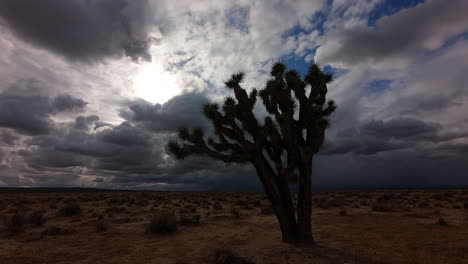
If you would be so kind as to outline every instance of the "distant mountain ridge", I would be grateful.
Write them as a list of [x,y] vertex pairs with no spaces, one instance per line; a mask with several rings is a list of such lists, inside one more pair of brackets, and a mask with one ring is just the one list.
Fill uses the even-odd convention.
[[94,188],[76,187],[0,187],[0,193],[12,193],[16,192],[16,193],[20,192],[29,193],[45,193],[58,192],[56,193],[63,192],[104,192],[102,191],[109,192],[116,192],[129,191],[131,190],[126,190],[104,189]]

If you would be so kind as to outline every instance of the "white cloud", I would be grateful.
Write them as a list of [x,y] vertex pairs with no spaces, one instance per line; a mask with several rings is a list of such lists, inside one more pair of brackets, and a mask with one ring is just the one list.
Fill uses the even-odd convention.
[[367,63],[376,68],[399,68],[408,66],[416,59],[424,55],[424,52],[431,51],[441,48],[448,39],[468,31],[468,21],[465,16],[468,9],[468,2],[463,0],[450,1],[450,5],[445,0],[433,0],[399,12],[393,15],[380,18],[376,23],[375,27],[368,26],[367,23],[349,27],[339,23],[324,36],[316,53],[315,59],[320,62],[346,68]]

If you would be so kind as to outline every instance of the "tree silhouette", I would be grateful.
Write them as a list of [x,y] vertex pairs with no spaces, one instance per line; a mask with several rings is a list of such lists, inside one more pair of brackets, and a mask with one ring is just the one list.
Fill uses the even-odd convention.
[[[286,71],[285,64],[276,61],[271,68],[271,78],[267,81],[264,89],[258,91],[254,89],[248,94],[240,85],[245,77],[243,73],[235,73],[225,83],[226,87],[234,91],[235,97],[226,97],[221,112],[219,104],[206,104],[202,107],[204,113],[214,126],[214,133],[217,139],[209,138],[206,141],[202,130],[198,128],[193,129],[181,128],[178,133],[179,141],[168,142],[168,150],[179,160],[191,155],[204,155],[228,163],[251,163],[255,168],[280,225],[283,241],[313,243],[311,228],[312,201],[311,192],[312,162],[314,155],[318,152],[324,141],[325,130],[329,125],[329,117],[336,108],[333,100],[326,102],[327,84],[332,81],[332,74],[323,72],[318,64],[312,64],[303,80],[297,71],[293,70]],[[258,121],[253,112],[257,97],[261,98],[269,115],[264,120],[263,125]],[[297,216],[293,205],[293,201],[288,182],[293,177],[297,178],[298,187],[297,206]]]

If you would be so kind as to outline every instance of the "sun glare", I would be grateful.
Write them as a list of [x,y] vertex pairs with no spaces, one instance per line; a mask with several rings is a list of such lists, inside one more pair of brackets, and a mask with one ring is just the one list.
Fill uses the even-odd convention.
[[152,63],[142,67],[139,72],[136,76],[134,82],[134,87],[135,95],[149,102],[154,103],[165,103],[173,97],[179,94],[180,91],[177,86],[176,81],[176,77],[172,74],[164,70],[162,66],[154,63]]

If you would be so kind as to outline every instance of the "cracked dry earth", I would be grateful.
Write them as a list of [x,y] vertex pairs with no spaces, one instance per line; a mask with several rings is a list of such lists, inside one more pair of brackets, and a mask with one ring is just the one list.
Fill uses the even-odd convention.
[[[269,213],[268,203],[261,192],[115,192],[81,190],[77,191],[42,191],[38,192],[10,191],[0,193],[0,217],[4,225],[0,225],[0,263],[159,263],[222,263],[213,256],[217,250],[226,250],[252,263],[458,263],[468,263],[468,207],[468,190],[447,190],[318,192],[314,193],[313,230],[317,246],[288,245],[281,242],[279,229],[275,217]],[[189,225],[179,225],[176,233],[163,235],[151,234],[146,231],[151,216],[158,213],[161,209],[174,210],[179,220],[181,215],[200,215],[200,221]],[[81,211],[73,215],[60,214],[62,206],[71,201],[78,203]],[[33,212],[39,212],[45,220],[39,224],[29,219]],[[15,230],[8,221],[15,215],[20,216],[21,223]],[[96,231],[100,221],[105,223],[105,230]]]

